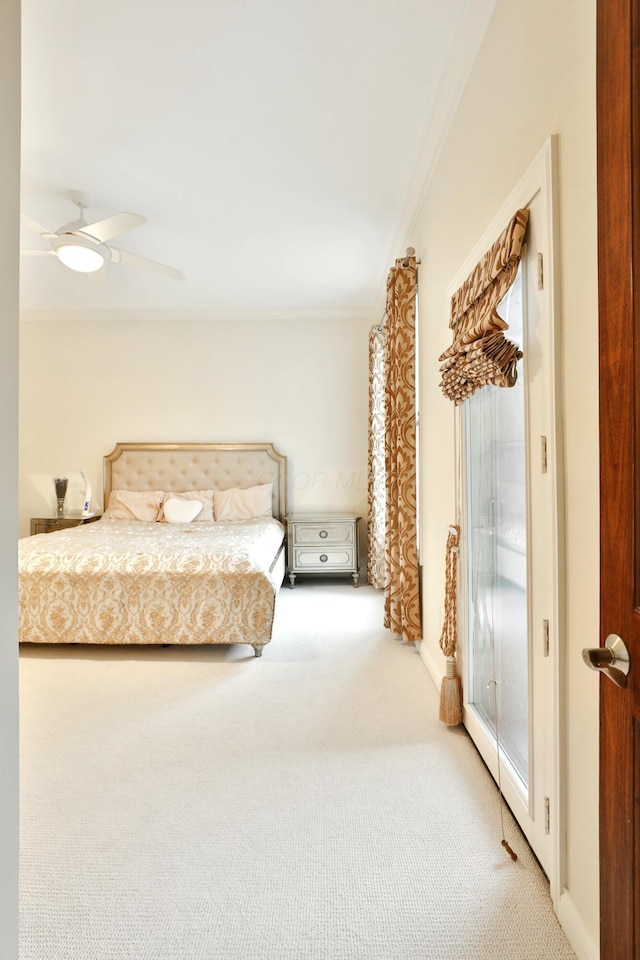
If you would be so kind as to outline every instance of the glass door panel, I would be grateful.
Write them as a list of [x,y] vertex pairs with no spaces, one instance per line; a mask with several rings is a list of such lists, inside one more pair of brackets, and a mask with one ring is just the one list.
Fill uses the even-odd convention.
[[[496,709],[501,750],[511,763],[526,789],[529,785],[529,676],[527,566],[527,508],[524,377],[520,368],[514,388],[485,387],[465,402],[466,473],[469,601],[468,612],[468,641],[470,676],[470,704],[494,739],[496,735]],[[523,337],[522,277],[520,273],[498,310],[509,325],[508,337],[521,345]]]

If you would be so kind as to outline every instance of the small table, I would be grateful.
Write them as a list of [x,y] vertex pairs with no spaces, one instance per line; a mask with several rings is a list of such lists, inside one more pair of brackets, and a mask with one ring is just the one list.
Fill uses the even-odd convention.
[[89,523],[99,520],[101,516],[100,514],[94,514],[87,516],[79,516],[35,518],[31,518],[30,523],[30,535],[34,535],[44,533],[49,533],[55,531]]
[[354,587],[358,587],[359,577],[359,558],[358,525],[360,517],[348,514],[293,514],[286,517],[288,537],[288,568],[291,587],[295,584],[296,575],[300,573],[337,574],[343,573],[352,575]]

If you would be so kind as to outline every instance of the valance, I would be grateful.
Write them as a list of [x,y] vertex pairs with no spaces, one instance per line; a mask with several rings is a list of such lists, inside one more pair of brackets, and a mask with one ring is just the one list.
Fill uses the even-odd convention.
[[498,239],[486,253],[452,298],[450,327],[453,331],[453,344],[440,356],[441,388],[446,396],[458,404],[487,384],[509,387],[515,384],[517,377],[517,363],[522,357],[521,349],[503,335],[509,325],[497,314],[497,307],[515,280],[530,211],[525,208],[518,211]]

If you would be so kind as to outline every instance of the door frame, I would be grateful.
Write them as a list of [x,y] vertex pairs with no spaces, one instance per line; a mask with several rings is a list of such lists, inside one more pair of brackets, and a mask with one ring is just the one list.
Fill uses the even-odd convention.
[[[448,294],[453,295],[517,210],[528,205],[542,189],[546,203],[544,231],[543,294],[547,316],[545,352],[550,361],[544,401],[545,409],[536,421],[544,420],[548,459],[550,551],[548,585],[549,594],[545,617],[549,622],[549,725],[553,753],[545,792],[550,800],[550,842],[547,867],[553,908],[558,913],[566,879],[566,858],[563,838],[566,833],[564,735],[561,719],[564,713],[565,668],[564,663],[564,593],[565,589],[563,544],[564,514],[563,492],[564,488],[559,345],[559,319],[560,315],[558,200],[557,194],[558,144],[557,136],[550,136],[448,285]],[[456,510],[459,517],[465,517],[461,472],[463,431],[461,406],[456,406],[454,415],[457,497]],[[464,692],[469,690],[467,647],[467,626],[464,608],[461,604],[458,657]],[[520,789],[510,786],[504,775],[504,761],[501,754],[502,790],[512,811],[528,809]],[[464,528],[463,524],[459,572],[461,598],[467,589]],[[531,412],[525,397],[529,454],[536,458],[539,450],[537,433],[530,435]],[[462,722],[475,734],[480,725],[467,705],[465,693]],[[485,735],[486,750],[480,750],[493,776],[497,781],[497,766],[488,753],[495,742]],[[534,622],[531,643],[542,643],[542,625]]]

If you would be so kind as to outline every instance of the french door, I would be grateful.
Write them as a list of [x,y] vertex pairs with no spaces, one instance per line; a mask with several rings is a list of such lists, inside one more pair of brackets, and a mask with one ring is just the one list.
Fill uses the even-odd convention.
[[558,473],[556,443],[553,257],[553,141],[549,142],[522,182],[487,243],[487,248],[516,208],[528,206],[530,213],[519,273],[497,310],[510,326],[506,336],[520,345],[524,355],[519,364],[517,384],[511,388],[484,387],[461,405],[458,412],[461,460],[462,597],[461,638],[465,698],[464,723],[493,775],[500,782],[506,799],[548,876],[555,905],[560,893],[558,772],[559,766],[558,700],[560,583]]
[[[467,700],[490,737],[496,740],[517,781],[524,797],[531,787],[529,755],[530,724],[529,683],[529,633],[527,467],[524,360],[520,361],[516,385],[508,390],[488,385],[463,404],[465,448],[466,530],[469,692]],[[523,347],[524,332],[523,265],[497,312],[509,323],[509,339]]]

